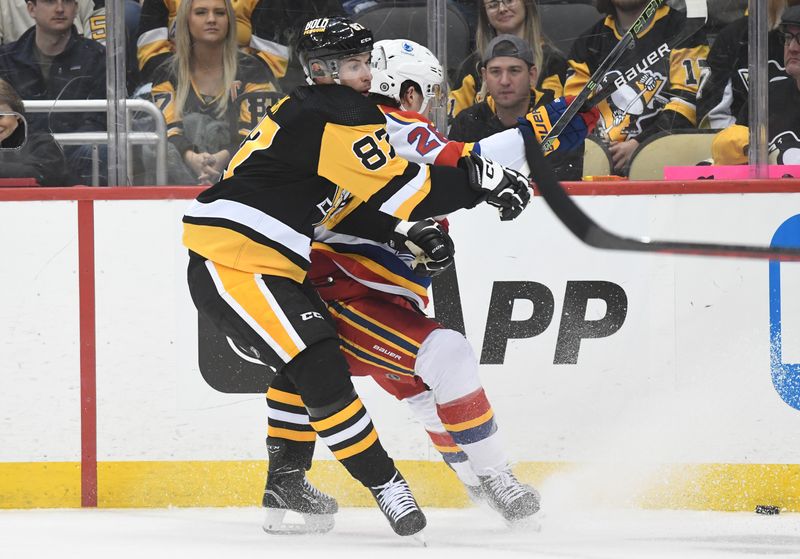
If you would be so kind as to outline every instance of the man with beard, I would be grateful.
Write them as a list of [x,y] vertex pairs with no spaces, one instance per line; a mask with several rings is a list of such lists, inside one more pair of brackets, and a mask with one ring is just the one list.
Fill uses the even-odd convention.
[[[696,114],[695,99],[701,75],[709,50],[704,32],[700,31],[692,37],[646,68],[636,80],[622,87],[599,105],[601,117],[596,131],[607,144],[615,172],[625,172],[637,147],[649,137],[659,132],[696,127]],[[642,12],[647,0],[598,0],[597,8],[609,15],[580,36],[574,43],[569,58],[569,67],[564,95],[578,95],[591,76]],[[658,9],[640,35],[635,48],[628,51],[606,76],[612,82],[627,69],[639,64],[654,50],[680,33],[686,22],[686,15],[665,5]]]
[[[783,44],[783,55],[785,67],[786,79],[771,81],[769,85],[769,96],[770,106],[768,128],[768,137],[770,141],[770,152],[776,154],[778,165],[800,164],[800,85],[800,6],[791,6],[783,13],[778,30],[778,38]],[[749,113],[749,105],[744,103],[735,123],[716,135],[712,145],[712,155],[715,163],[721,165],[744,164],[748,163],[749,133],[748,123]]]

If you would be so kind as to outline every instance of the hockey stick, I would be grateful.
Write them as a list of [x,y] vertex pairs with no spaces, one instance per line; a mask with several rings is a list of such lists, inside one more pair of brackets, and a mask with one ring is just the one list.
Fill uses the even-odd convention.
[[[647,25],[665,0],[651,0],[644,8],[640,15],[591,76],[584,87],[573,100],[542,141],[542,149],[549,152],[555,141],[578,112],[592,107],[604,100],[620,87],[632,82],[640,76],[641,71],[646,69],[665,56],[672,49],[693,35],[705,24],[707,17],[707,9],[706,0],[686,0],[687,22],[692,22],[670,44],[664,43],[648,54],[638,63],[626,71],[615,81],[613,90],[602,83],[606,75],[621,58],[631,45],[635,45],[639,39],[638,35]],[[591,94],[594,94],[591,101],[587,102]]]
[[579,240],[590,246],[603,249],[688,255],[715,256],[738,258],[755,258],[779,261],[800,261],[800,248],[790,248],[667,241],[652,240],[647,238],[633,238],[620,236],[600,226],[576,205],[557,180],[538,143],[532,134],[523,134],[527,162],[530,168],[532,178],[546,202],[558,218]]

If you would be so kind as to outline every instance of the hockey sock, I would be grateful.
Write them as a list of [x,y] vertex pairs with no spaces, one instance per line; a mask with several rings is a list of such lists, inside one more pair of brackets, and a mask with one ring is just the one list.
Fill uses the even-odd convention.
[[474,487],[480,483],[469,462],[469,457],[455,442],[451,436],[445,429],[438,415],[434,396],[432,391],[426,391],[419,394],[405,399],[417,420],[422,423],[435,447],[441,454],[444,461],[456,474],[463,484]]
[[282,469],[293,469],[298,468],[306,471],[311,468],[316,437],[316,433],[309,423],[307,411],[297,391],[285,377],[277,375],[266,395],[268,411],[267,447],[268,451],[270,472]]
[[473,470],[478,476],[491,475],[508,467],[508,460],[498,435],[493,411],[483,389],[479,389],[458,399],[449,402],[437,404],[437,411],[445,428],[454,441],[467,455]]
[[349,395],[323,408],[308,408],[312,426],[334,455],[343,465],[353,477],[367,487],[374,487],[385,483],[392,478],[396,470],[393,462],[380,443],[377,432],[366,409],[358,396],[352,391]]

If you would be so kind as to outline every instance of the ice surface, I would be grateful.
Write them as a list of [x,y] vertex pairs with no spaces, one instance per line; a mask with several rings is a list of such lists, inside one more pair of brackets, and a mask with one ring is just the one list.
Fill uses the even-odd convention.
[[427,509],[428,527],[425,531],[427,549],[412,540],[395,536],[376,508],[353,508],[340,510],[334,530],[323,536],[277,536],[264,534],[260,528],[263,512],[258,508],[220,508],[216,509],[112,509],[0,511],[0,557],[11,559],[51,557],[84,559],[186,557],[192,559],[317,557],[327,559],[375,559],[436,557],[462,559],[502,557],[608,559],[780,557],[800,557],[800,513],[763,516],[750,513],[679,511],[608,510],[542,512],[540,532],[508,529],[495,514],[482,509]]

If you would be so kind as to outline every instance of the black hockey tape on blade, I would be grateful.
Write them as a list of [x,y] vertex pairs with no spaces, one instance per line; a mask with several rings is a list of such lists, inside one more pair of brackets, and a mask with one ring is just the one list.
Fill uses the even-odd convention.
[[755,507],[755,511],[757,514],[768,515],[778,515],[780,512],[780,508],[776,506],[766,505],[758,505]]

